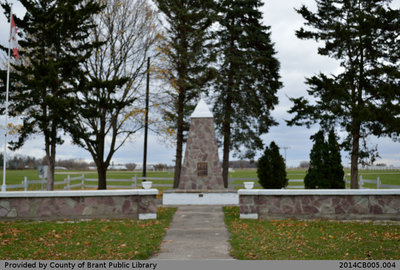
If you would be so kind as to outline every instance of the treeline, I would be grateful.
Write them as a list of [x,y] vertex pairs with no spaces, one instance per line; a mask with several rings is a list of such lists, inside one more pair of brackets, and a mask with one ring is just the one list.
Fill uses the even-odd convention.
[[[11,156],[7,156],[7,169],[34,169],[38,167],[40,165],[46,165],[46,162],[44,158],[38,158],[27,156],[18,155],[15,155]],[[4,158],[3,154],[0,154],[0,167],[3,167],[4,162]]]
[[[41,158],[37,158],[29,156],[17,155],[19,154],[11,156],[7,156],[7,169],[15,170],[30,169],[37,169],[37,167],[43,165],[47,165],[47,161],[45,157]],[[57,168],[63,168],[71,170],[88,170],[90,166],[95,166],[94,162],[89,163],[83,160],[78,159],[69,159],[65,160],[60,160],[56,161],[55,166]],[[4,160],[3,158],[3,154],[0,154],[0,167],[3,167]]]
[[[37,169],[38,166],[47,165],[46,157],[38,158],[17,154],[16,155],[8,156],[7,159],[7,169],[15,170],[32,169]],[[55,169],[80,170],[89,170],[95,168],[96,164],[93,162],[88,162],[82,159],[68,159],[64,160],[60,159],[55,162]],[[111,170],[123,170],[132,171],[138,168],[137,164],[135,163],[118,164],[116,166],[112,163],[109,168]],[[159,163],[157,164],[147,166],[149,170],[160,171],[168,171],[171,167],[166,164]],[[0,153],[0,167],[3,167],[3,155],[4,154]]]
[[235,161],[230,161],[229,164],[229,168],[237,169],[252,168],[257,168],[257,161],[249,160],[237,160]]

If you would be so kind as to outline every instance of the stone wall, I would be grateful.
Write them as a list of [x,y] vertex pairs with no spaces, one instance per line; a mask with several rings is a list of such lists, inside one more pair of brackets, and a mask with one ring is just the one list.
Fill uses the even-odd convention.
[[[182,167],[180,179],[179,189],[192,190],[208,190],[223,189],[224,187],[222,177],[222,171],[218,154],[218,148],[216,138],[213,118],[192,118],[188,137],[186,147],[183,166]],[[207,171],[207,176],[198,176],[198,163],[206,163]]]
[[264,220],[293,218],[298,219],[311,219],[316,218],[327,219],[350,220],[400,220],[400,189],[395,190],[239,190],[240,214],[241,218],[264,219]]
[[20,192],[4,192],[0,193],[0,220],[50,220],[73,219],[88,219],[97,218],[118,219],[122,218],[143,219],[153,219],[157,217],[156,195],[158,194],[158,190],[154,189],[148,190],[113,190],[99,191],[95,190],[89,191],[42,191]]

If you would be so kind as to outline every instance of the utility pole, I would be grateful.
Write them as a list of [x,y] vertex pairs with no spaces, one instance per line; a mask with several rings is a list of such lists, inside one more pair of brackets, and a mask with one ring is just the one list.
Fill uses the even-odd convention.
[[[147,161],[147,149],[148,129],[148,121],[149,101],[149,91],[150,71],[150,57],[148,57],[147,70],[146,89],[145,111],[145,117],[144,136],[144,147],[143,164],[143,168],[142,177],[146,177]],[[144,180],[142,181],[147,181],[145,180]]]
[[285,147],[281,147],[284,149],[284,154],[285,164],[286,166],[286,150],[291,148],[287,146],[283,146]]

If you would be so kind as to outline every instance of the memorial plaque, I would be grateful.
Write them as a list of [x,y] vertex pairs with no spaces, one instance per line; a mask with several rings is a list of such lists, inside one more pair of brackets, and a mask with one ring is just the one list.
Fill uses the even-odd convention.
[[201,177],[209,176],[208,175],[208,163],[206,162],[199,162],[197,165],[197,175]]

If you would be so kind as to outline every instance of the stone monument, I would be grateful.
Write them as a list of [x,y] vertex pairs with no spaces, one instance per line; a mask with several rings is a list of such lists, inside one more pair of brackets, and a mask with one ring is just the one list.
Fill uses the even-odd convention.
[[182,169],[180,179],[179,189],[194,190],[211,190],[222,189],[224,188],[222,176],[222,171],[218,154],[218,149],[215,132],[213,116],[205,102],[201,99],[191,116],[191,123],[189,133],[187,140],[183,166]]
[[236,205],[240,202],[238,196],[235,190],[231,190],[224,188],[222,176],[222,171],[218,153],[218,148],[214,125],[214,120],[213,116],[204,100],[200,100],[191,116],[191,123],[187,140],[183,166],[181,172],[179,185],[177,189],[169,190],[163,192],[163,205]]

